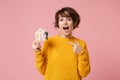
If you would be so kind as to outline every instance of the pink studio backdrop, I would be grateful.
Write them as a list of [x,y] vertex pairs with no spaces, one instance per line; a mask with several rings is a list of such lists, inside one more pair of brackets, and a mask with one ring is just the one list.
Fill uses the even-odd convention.
[[79,13],[81,16],[82,21],[81,22],[79,26],[81,28],[79,28],[74,31],[74,35],[85,40],[87,43],[89,51],[90,56],[91,68],[91,73],[83,80],[120,80],[120,48],[120,1],[118,0],[0,0],[0,80],[43,80],[43,78],[39,73],[36,68],[34,62],[35,60],[32,47],[31,46],[34,39],[34,34],[36,30],[40,27],[44,28],[49,32],[49,36],[56,35],[58,31],[54,29],[53,25],[55,12],[62,7],[67,6],[75,8]]

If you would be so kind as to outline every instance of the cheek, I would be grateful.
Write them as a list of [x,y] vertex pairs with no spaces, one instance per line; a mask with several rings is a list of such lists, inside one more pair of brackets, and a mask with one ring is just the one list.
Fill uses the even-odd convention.
[[63,28],[63,27],[59,25],[59,30],[62,30]]
[[70,28],[71,32],[73,30],[73,26],[71,26]]
[[73,30],[73,26],[74,26],[72,22],[70,25],[71,30],[72,28]]
[[73,21],[69,22],[69,25],[72,26],[73,26]]
[[60,27],[62,23],[60,22],[58,22],[58,26]]

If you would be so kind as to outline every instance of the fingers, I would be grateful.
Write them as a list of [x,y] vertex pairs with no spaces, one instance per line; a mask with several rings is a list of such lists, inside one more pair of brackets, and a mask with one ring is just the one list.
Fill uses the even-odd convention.
[[75,38],[74,42],[77,44],[79,44],[77,40]]
[[40,42],[38,41],[33,41],[33,44],[31,45],[35,46],[39,46],[40,44]]
[[75,39],[74,42],[76,43],[70,42],[66,42],[69,44],[73,46],[77,45],[75,44],[79,45],[78,41]]
[[40,50],[41,46],[40,47],[40,42],[38,41],[33,41],[32,46],[34,50]]
[[66,42],[69,44],[73,46],[75,45],[75,44],[71,42]]
[[73,51],[76,53],[80,53],[82,50],[82,48],[77,40],[75,38],[74,43],[72,42],[66,42],[71,45],[72,45]]

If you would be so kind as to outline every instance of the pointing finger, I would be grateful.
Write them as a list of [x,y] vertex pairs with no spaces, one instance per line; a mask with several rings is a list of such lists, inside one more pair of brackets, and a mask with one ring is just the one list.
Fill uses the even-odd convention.
[[75,44],[71,42],[66,42],[69,44],[73,46],[75,45]]
[[77,44],[79,44],[77,40],[75,38],[74,42]]

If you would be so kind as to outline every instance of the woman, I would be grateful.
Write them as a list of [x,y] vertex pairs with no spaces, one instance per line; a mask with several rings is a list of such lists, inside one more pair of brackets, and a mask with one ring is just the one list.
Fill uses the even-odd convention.
[[72,31],[77,28],[80,22],[80,17],[78,13],[73,8],[69,7],[64,7],[56,12],[55,17],[55,27],[57,27],[58,28],[60,32],[59,34],[55,36],[49,37],[47,41],[44,42],[44,47],[43,45],[42,49],[39,41],[34,41],[32,46],[33,46],[34,51],[36,59],[36,66],[39,72],[43,75],[44,75],[44,80],[81,80],[88,75],[90,71],[90,67],[89,56],[87,48],[85,41],[82,40],[77,38],[72,35]]

